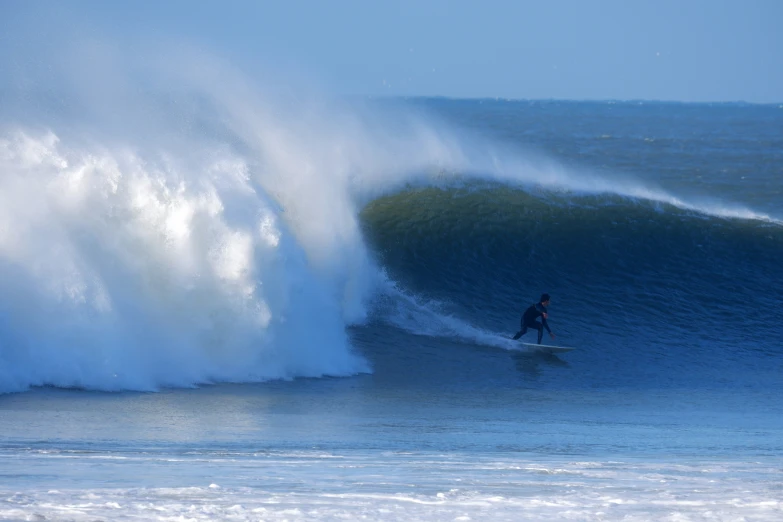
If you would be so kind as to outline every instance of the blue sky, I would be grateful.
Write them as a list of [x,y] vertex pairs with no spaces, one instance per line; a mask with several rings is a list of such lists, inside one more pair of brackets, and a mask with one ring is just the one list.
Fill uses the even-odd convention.
[[688,101],[714,101],[783,102],[783,1],[773,0],[579,0],[392,1],[326,0],[322,1],[176,0],[147,1],[71,0],[66,2],[4,0],[0,2],[0,52],[18,63],[33,59],[30,48],[45,54],[47,46],[66,40],[90,37],[130,49],[184,42],[216,54],[262,81],[278,70],[311,78],[336,94],[409,96],[494,97],[533,99],[644,99]]

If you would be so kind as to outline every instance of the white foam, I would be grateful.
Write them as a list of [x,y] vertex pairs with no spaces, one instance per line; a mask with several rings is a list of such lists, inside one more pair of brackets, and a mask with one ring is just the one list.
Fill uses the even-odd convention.
[[[779,520],[783,506],[779,498],[780,459],[763,462],[644,459],[582,461],[555,457],[531,457],[509,454],[455,454],[343,452],[338,460],[276,455],[236,459],[191,460],[167,467],[167,473],[157,474],[151,462],[94,463],[71,462],[75,475],[60,467],[58,489],[20,482],[11,489],[0,487],[0,519],[36,518],[81,520],[110,519],[119,516],[149,520],[252,520],[326,520],[366,518],[374,520],[619,520],[628,521],[661,520],[750,519],[762,521]],[[101,485],[86,483],[82,468],[88,464],[92,474],[103,472]],[[140,468],[146,472],[133,475]]]
[[[332,274],[343,262],[329,257],[330,266],[313,260],[307,247],[281,219],[277,204],[235,172],[248,169],[243,162],[205,162],[201,168],[170,162],[166,165],[128,150],[70,148],[51,132],[39,136],[16,130],[0,138],[0,242],[3,321],[3,392],[36,384],[94,387],[104,389],[150,389],[218,380],[254,380],[325,374],[344,375],[368,370],[367,364],[352,352],[344,330],[345,308],[360,306],[364,295],[351,296],[357,302],[345,303],[346,289],[370,267],[360,265],[355,273]],[[240,219],[230,217],[233,205],[253,209]]]
[[381,312],[383,320],[416,335],[436,337],[448,337],[482,345],[495,347],[509,350],[524,351],[523,345],[510,339],[507,334],[498,333],[476,327],[453,315],[444,310],[445,304],[431,299],[427,300],[400,289],[393,281],[387,281],[384,287],[384,294],[390,298],[383,303]]

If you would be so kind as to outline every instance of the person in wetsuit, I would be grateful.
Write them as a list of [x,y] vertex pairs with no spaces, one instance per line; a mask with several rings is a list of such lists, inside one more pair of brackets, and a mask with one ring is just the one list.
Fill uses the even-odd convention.
[[[539,302],[526,309],[521,318],[521,327],[523,328],[512,337],[516,340],[526,333],[528,329],[533,329],[538,331],[538,344],[541,344],[544,327],[554,340],[555,335],[551,330],[547,322],[548,313],[547,308],[550,302],[550,298],[549,294],[542,294]],[[538,317],[541,317],[541,322],[537,321]]]

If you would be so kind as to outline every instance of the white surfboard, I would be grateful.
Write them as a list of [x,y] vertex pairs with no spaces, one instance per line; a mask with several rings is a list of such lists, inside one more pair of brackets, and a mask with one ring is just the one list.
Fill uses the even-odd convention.
[[523,342],[518,344],[520,344],[528,348],[529,350],[542,352],[547,353],[562,353],[574,350],[575,348],[571,347],[557,346],[539,344],[527,343]]

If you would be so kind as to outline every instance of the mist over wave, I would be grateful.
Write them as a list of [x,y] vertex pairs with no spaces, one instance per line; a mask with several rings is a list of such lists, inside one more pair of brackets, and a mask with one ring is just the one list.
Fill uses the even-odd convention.
[[455,187],[483,182],[499,183],[528,191],[607,193],[658,201],[715,214],[775,221],[746,209],[695,205],[632,181],[607,179],[567,170],[544,158],[524,158],[501,144],[483,141],[395,104],[349,103],[302,90],[266,92],[223,64],[203,56],[160,57],[151,68],[139,68],[109,54],[101,58],[103,74],[86,79],[81,70],[58,73],[46,91],[25,88],[4,92],[0,141],[0,392],[20,391],[36,384],[109,390],[145,390],[223,381],[243,382],[306,376],[345,375],[371,371],[370,364],[352,348],[345,326],[364,322],[379,293],[410,304],[430,322],[399,326],[430,335],[462,335],[478,342],[497,343],[496,336],[442,312],[389,279],[364,239],[358,213],[376,198],[416,186]]

